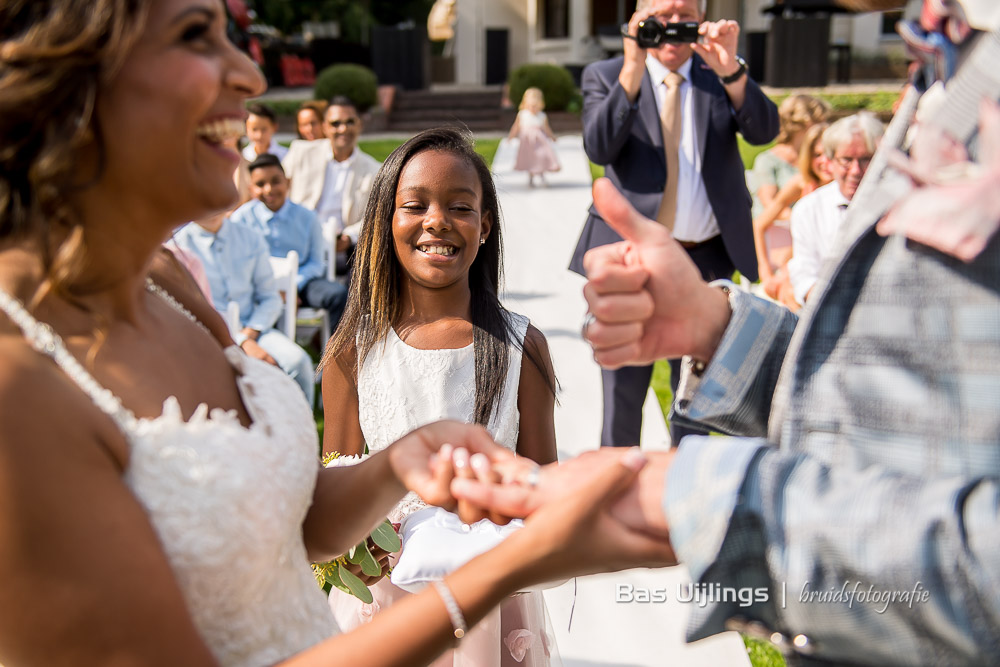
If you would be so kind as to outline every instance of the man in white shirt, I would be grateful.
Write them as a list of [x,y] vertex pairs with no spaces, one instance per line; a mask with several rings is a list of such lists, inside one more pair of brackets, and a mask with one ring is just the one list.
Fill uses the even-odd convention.
[[[624,56],[590,64],[582,74],[584,148],[590,160],[605,166],[605,174],[639,211],[671,229],[673,237],[682,244],[706,280],[730,277],[735,269],[755,280],[757,269],[750,212],[750,200],[736,137],[739,132],[750,144],[766,144],[779,133],[777,108],[747,75],[746,65],[736,52],[740,26],[734,21],[704,22],[705,0],[640,0],[628,26],[628,34],[635,37],[639,23],[653,19],[660,23],[699,23],[699,42],[666,43],[654,48],[641,48],[635,38],[624,39]],[[603,446],[633,446],[639,443],[643,407],[652,371],[652,364],[602,371],[604,414],[601,442]],[[583,256],[589,249],[621,240],[592,205],[569,268],[583,275]],[[671,423],[672,442],[696,430]],[[671,360],[671,385],[679,375],[679,360]]]
[[839,251],[838,236],[849,205],[867,169],[884,130],[882,123],[870,113],[863,112],[836,121],[824,132],[822,143],[834,180],[802,198],[793,208],[790,224],[793,241],[793,256],[787,265],[795,299],[801,304],[805,303],[818,279],[824,263]]
[[373,178],[382,164],[357,148],[357,142],[362,130],[362,122],[357,108],[349,98],[337,96],[331,99],[324,118],[324,131],[327,139],[312,141],[294,141],[283,161],[283,168],[290,181],[289,199],[293,202],[315,211],[328,239],[336,235],[338,253],[350,251],[357,241]]

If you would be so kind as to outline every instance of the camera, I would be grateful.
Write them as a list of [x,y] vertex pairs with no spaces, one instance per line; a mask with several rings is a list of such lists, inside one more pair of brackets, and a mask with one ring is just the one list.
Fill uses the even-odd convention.
[[627,38],[634,39],[640,47],[645,49],[656,48],[664,44],[673,43],[694,43],[698,41],[699,35],[698,31],[699,23],[694,21],[686,22],[671,22],[664,24],[652,16],[638,23],[635,36],[628,34],[628,24],[622,25],[622,36]]

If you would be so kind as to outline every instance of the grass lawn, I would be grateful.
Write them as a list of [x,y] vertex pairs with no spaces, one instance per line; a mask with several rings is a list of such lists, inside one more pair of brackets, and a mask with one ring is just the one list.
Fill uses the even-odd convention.
[[[359,148],[381,162],[385,160],[393,150],[403,143],[403,139],[377,139],[367,140],[363,138],[358,141]],[[475,143],[475,149],[486,160],[487,164],[491,165],[499,144],[499,139],[476,138]]]

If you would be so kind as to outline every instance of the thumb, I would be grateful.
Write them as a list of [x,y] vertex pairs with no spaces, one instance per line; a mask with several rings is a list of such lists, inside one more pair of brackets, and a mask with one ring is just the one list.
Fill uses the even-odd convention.
[[603,177],[596,180],[593,186],[593,197],[595,206],[606,223],[626,240],[638,243],[645,241],[650,241],[661,235],[665,229],[662,225],[645,217],[636,211],[609,179]]

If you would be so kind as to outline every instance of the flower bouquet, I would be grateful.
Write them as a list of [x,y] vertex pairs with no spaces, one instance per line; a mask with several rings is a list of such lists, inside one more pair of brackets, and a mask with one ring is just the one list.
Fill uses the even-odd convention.
[[[318,584],[328,592],[334,587],[356,597],[363,602],[371,604],[373,600],[371,592],[366,584],[349,569],[349,565],[358,566],[363,574],[369,577],[382,576],[382,568],[372,553],[372,548],[377,547],[389,553],[398,552],[401,548],[401,543],[396,526],[385,520],[375,528],[368,538],[349,550],[347,554],[325,563],[313,563],[312,567]],[[341,456],[334,451],[323,458],[323,464],[326,468],[360,463],[364,457],[360,456]]]

